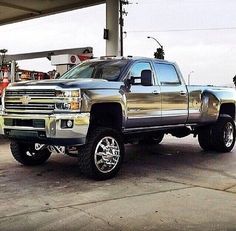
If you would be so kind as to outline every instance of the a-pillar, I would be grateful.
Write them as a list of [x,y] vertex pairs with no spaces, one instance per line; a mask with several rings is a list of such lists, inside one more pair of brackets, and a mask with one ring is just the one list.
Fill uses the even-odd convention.
[[108,41],[107,39],[106,42],[106,55],[110,56],[108,55],[120,56],[120,45],[119,26],[119,12],[120,0],[106,0],[106,29],[110,30],[109,31]]

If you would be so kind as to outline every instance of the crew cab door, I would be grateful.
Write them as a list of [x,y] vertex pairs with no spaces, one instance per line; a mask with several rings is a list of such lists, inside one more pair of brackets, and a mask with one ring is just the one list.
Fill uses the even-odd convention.
[[[156,125],[160,124],[161,116],[161,104],[160,87],[156,84],[156,80],[152,66],[150,62],[146,61],[136,61],[130,68],[127,78],[131,80],[132,76],[135,80],[135,82],[131,84],[129,89],[126,93],[127,113],[127,118],[126,127],[144,127]],[[141,85],[141,74],[143,70],[151,70],[152,74],[152,78],[153,86],[145,86]]]
[[182,80],[174,65],[168,63],[154,62],[154,67],[156,72],[157,80],[160,85],[161,95],[161,101],[162,121],[162,125],[181,124],[186,123],[188,116],[188,94],[187,89],[185,84]]

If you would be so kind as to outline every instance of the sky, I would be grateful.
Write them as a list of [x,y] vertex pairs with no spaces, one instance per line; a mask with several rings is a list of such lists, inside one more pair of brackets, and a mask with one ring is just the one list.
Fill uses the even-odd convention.
[[[190,72],[191,74],[191,84],[199,84],[232,85],[232,79],[236,72],[236,0],[129,0],[133,3],[125,7],[128,14],[125,18],[125,22],[124,31],[127,32],[124,39],[124,55],[143,56],[152,57],[157,45],[154,40],[147,39],[147,36],[155,37],[163,46],[165,51],[165,59],[176,62],[179,66],[186,81]],[[50,16],[40,18],[2,26],[0,26],[0,49],[4,48],[8,49],[9,54],[33,52],[47,50],[91,46],[94,48],[94,56],[100,56],[105,55],[105,41],[103,38],[103,30],[106,26],[105,19],[105,4],[100,5]],[[38,60],[20,61],[19,64],[21,68],[35,70],[48,71],[54,68],[47,59],[36,59]]]

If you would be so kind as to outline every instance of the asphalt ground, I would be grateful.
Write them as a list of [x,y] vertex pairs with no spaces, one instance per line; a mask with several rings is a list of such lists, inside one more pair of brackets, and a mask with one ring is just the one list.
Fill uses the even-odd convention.
[[133,145],[126,145],[126,155],[122,170],[116,178],[105,181],[95,181],[87,179],[79,173],[76,159],[71,157],[59,155],[53,155],[45,165],[34,167],[26,167],[21,165],[14,160],[10,153],[8,140],[0,139],[0,230],[25,230],[137,230],[223,230],[232,231],[236,230],[236,149],[229,153],[222,154],[211,152],[203,152],[198,144],[197,139],[190,137],[179,139],[167,136],[160,145],[149,146]]

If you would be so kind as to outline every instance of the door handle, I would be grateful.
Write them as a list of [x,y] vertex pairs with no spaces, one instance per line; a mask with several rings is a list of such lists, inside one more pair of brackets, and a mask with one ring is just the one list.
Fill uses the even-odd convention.
[[159,94],[160,94],[160,92],[156,90],[155,89],[152,93],[156,95]]
[[180,91],[180,95],[182,96],[186,96],[186,92],[184,91]]

